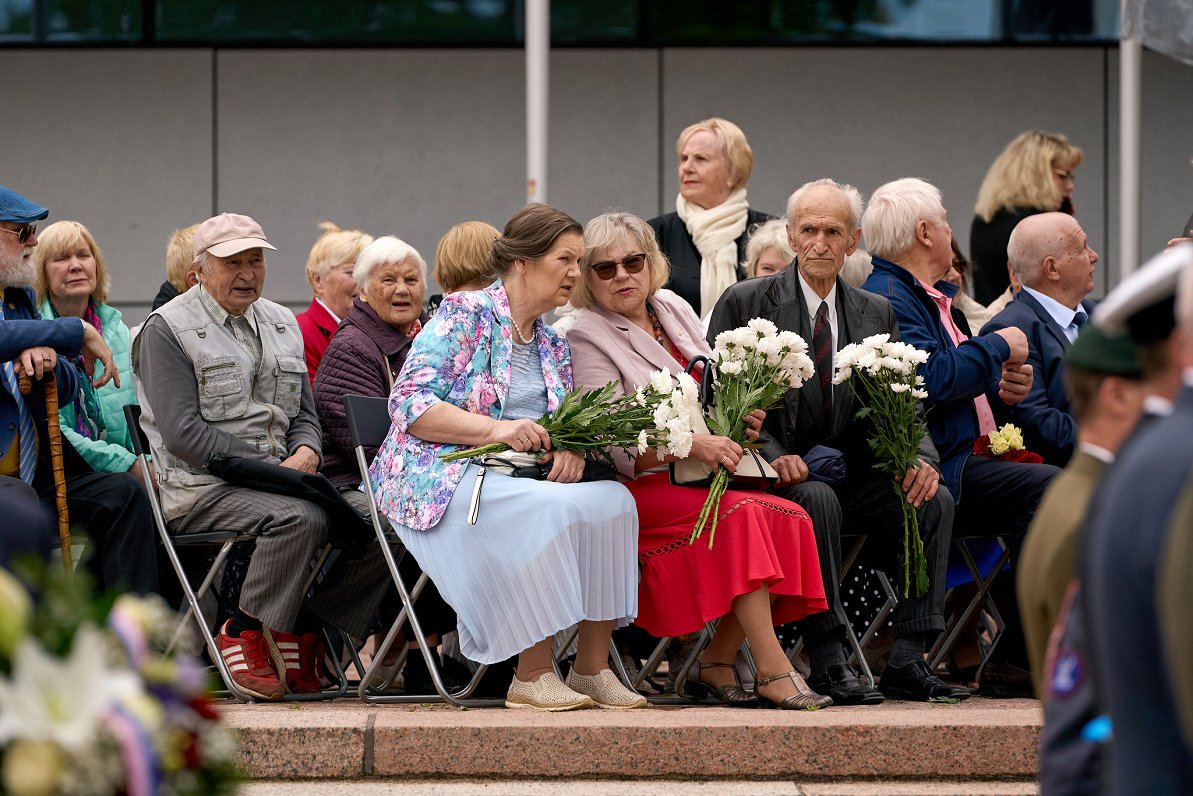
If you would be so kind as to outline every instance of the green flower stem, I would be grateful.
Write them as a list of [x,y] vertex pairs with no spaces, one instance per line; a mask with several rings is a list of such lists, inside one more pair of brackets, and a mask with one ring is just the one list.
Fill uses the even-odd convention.
[[729,471],[722,465],[718,465],[717,469],[709,488],[709,493],[703,505],[688,543],[693,543],[701,537],[710,517],[712,522],[709,532],[708,547],[711,551],[715,537],[715,533],[719,520],[719,508],[721,499],[727,488],[730,476]]

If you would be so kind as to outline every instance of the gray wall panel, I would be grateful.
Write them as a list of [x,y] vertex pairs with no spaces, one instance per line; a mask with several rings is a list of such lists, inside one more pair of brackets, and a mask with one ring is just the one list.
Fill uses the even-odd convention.
[[211,94],[211,53],[199,51],[68,51],[30,50],[1,53],[0,59],[5,75],[22,77],[8,81],[4,90],[9,107],[20,111],[0,116],[0,133],[9,149],[4,158],[2,183],[51,209],[50,221],[65,219],[79,220],[91,230],[104,253],[111,274],[113,301],[137,321],[144,312],[135,302],[150,302],[163,278],[166,239],[173,230],[207,216],[212,197]]

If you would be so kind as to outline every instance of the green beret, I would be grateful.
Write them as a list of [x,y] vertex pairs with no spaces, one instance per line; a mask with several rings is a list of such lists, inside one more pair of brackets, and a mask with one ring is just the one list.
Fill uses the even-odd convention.
[[1086,323],[1082,327],[1076,340],[1067,350],[1063,357],[1066,365],[1089,372],[1133,378],[1142,378],[1142,369],[1136,353],[1136,345],[1129,333],[1109,334],[1094,323]]

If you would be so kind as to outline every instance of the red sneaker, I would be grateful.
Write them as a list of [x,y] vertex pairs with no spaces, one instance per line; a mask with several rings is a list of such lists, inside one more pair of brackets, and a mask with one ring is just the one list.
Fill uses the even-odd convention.
[[268,628],[266,632],[273,661],[284,682],[287,691],[294,694],[308,694],[322,691],[318,667],[323,655],[323,642],[317,634],[309,633],[300,636]]
[[262,700],[273,701],[282,699],[284,690],[271,660],[262,631],[243,631],[240,636],[234,638],[227,635],[227,621],[216,638],[216,644],[233,680],[241,689]]

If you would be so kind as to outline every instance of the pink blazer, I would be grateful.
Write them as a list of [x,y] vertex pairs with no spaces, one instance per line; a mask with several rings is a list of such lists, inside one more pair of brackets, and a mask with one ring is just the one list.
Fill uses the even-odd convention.
[[[651,333],[630,322],[624,317],[595,304],[580,312],[575,323],[566,335],[572,354],[573,379],[576,387],[599,388],[612,381],[621,382],[623,392],[634,390],[648,382],[650,372],[663,368],[677,374],[683,370],[670,352],[662,347]],[[649,299],[665,332],[686,360],[698,355],[709,355],[711,351],[703,336],[702,324],[690,305],[671,290],[661,289]],[[633,459],[620,449],[612,452],[620,473],[628,478],[635,478]]]

